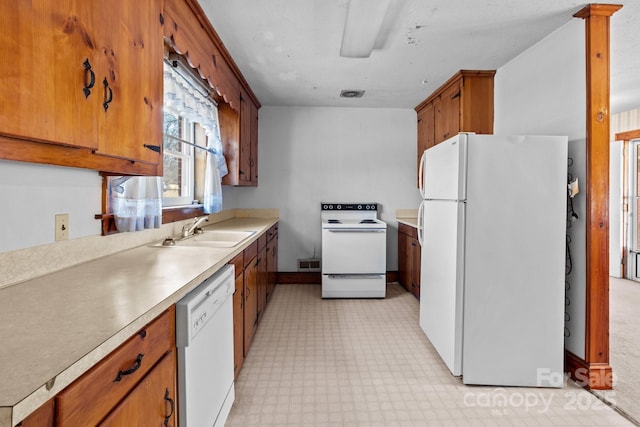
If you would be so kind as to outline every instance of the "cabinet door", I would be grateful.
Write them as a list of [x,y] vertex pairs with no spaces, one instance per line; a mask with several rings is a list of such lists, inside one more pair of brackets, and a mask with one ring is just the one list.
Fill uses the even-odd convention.
[[55,400],[51,399],[39,408],[28,416],[22,421],[18,423],[16,427],[54,427],[55,415],[55,410],[54,401]]
[[177,426],[175,413],[176,409],[176,360],[175,351],[170,351],[136,387],[111,413],[99,426],[104,427],[124,427],[135,426],[139,427],[172,426]]
[[[419,170],[421,157],[424,151],[435,145],[435,111],[433,103],[428,103],[425,107],[420,110],[417,115],[418,120],[417,125],[417,171]],[[417,184],[419,188],[419,181]]]
[[420,282],[421,260],[421,248],[419,243],[416,238],[407,239],[409,242],[411,247],[410,258],[409,276],[410,282],[410,290],[414,296],[418,299],[420,299]]
[[163,87],[162,75],[163,49],[163,30],[160,22],[161,0],[119,0],[110,2],[108,6],[102,2],[94,0],[86,3],[93,4],[95,27],[100,29],[100,35],[97,47],[104,72],[97,77],[96,85],[103,102],[94,113],[101,117],[99,124],[100,137],[97,153],[115,157],[155,164],[161,163],[161,154],[144,147],[145,144],[158,147],[162,147],[162,117]]
[[436,111],[436,138],[435,142],[437,143],[447,139],[457,134],[460,130],[460,110],[461,88],[461,83],[459,82],[444,90],[440,97],[439,107]]
[[268,242],[267,247],[267,302],[273,293],[275,286],[277,278],[277,239],[275,238]]
[[[97,39],[90,25],[92,5],[83,0],[62,0],[54,2],[46,0],[0,2],[0,21],[2,25],[0,40],[5,60],[0,61],[0,92],[3,98],[0,108],[0,134],[18,138],[89,148],[97,148],[96,119],[96,103],[101,93],[98,86],[95,54]],[[83,88],[91,83],[92,72],[95,76],[94,85],[85,97]],[[85,62],[90,69],[85,69]]]
[[242,272],[235,278],[235,291],[233,297],[233,317],[234,339],[234,379],[237,379],[243,364],[244,356],[244,333],[243,329],[244,319],[244,282],[244,276]]
[[258,296],[257,287],[257,256],[245,267],[244,274],[244,355],[246,358],[257,327],[257,300]]
[[400,231],[399,227],[398,238],[398,276],[399,282],[405,289],[409,290],[408,273],[408,262],[407,241],[409,240],[407,235]]
[[258,318],[259,320],[262,316],[266,307],[267,297],[267,251],[265,246],[258,252],[257,263],[257,312]]
[[252,155],[251,126],[252,128],[251,116],[252,104],[245,92],[241,92],[240,103],[240,120],[239,151],[239,185],[251,185],[252,177],[252,164],[253,162]]

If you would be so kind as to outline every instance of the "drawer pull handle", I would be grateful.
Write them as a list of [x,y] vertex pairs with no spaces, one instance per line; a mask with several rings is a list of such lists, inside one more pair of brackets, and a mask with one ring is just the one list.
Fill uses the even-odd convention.
[[114,381],[115,382],[119,382],[124,376],[132,374],[138,370],[140,368],[142,360],[144,354],[140,353],[137,357],[132,367],[126,370],[120,370],[117,375]]
[[164,417],[164,426],[167,427],[169,426],[169,421],[172,416],[173,416],[175,408],[174,400],[170,398],[169,390],[167,389],[166,388],[164,399],[168,402],[170,406],[170,410],[169,414]]

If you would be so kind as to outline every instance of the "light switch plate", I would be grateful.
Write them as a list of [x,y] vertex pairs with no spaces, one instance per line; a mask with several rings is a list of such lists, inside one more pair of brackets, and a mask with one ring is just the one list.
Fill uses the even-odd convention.
[[55,241],[68,240],[69,236],[69,214],[55,214]]

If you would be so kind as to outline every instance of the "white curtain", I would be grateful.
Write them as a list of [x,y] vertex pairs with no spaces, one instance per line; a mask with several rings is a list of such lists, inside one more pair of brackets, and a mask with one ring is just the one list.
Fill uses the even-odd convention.
[[130,232],[153,228],[159,228],[162,223],[162,190],[160,177],[138,177],[123,176],[119,177],[109,177],[109,181],[112,209],[115,219],[116,226],[119,232]]
[[222,210],[222,195],[221,180],[228,172],[226,161],[223,155],[223,148],[220,134],[218,112],[217,107],[204,91],[200,84],[186,71],[180,67],[174,67],[169,64],[165,63],[164,70],[164,101],[165,107],[195,123],[199,123],[204,130],[208,141],[207,147],[200,147],[207,151],[205,174],[204,197],[204,213],[217,213]]

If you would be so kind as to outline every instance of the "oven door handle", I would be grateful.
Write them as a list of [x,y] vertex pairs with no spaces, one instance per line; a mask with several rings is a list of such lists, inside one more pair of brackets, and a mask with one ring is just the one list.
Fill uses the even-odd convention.
[[382,229],[328,229],[329,232],[336,233],[383,233],[387,231],[383,229]]
[[385,274],[328,274],[327,276],[331,279],[376,279],[380,278],[385,277]]

